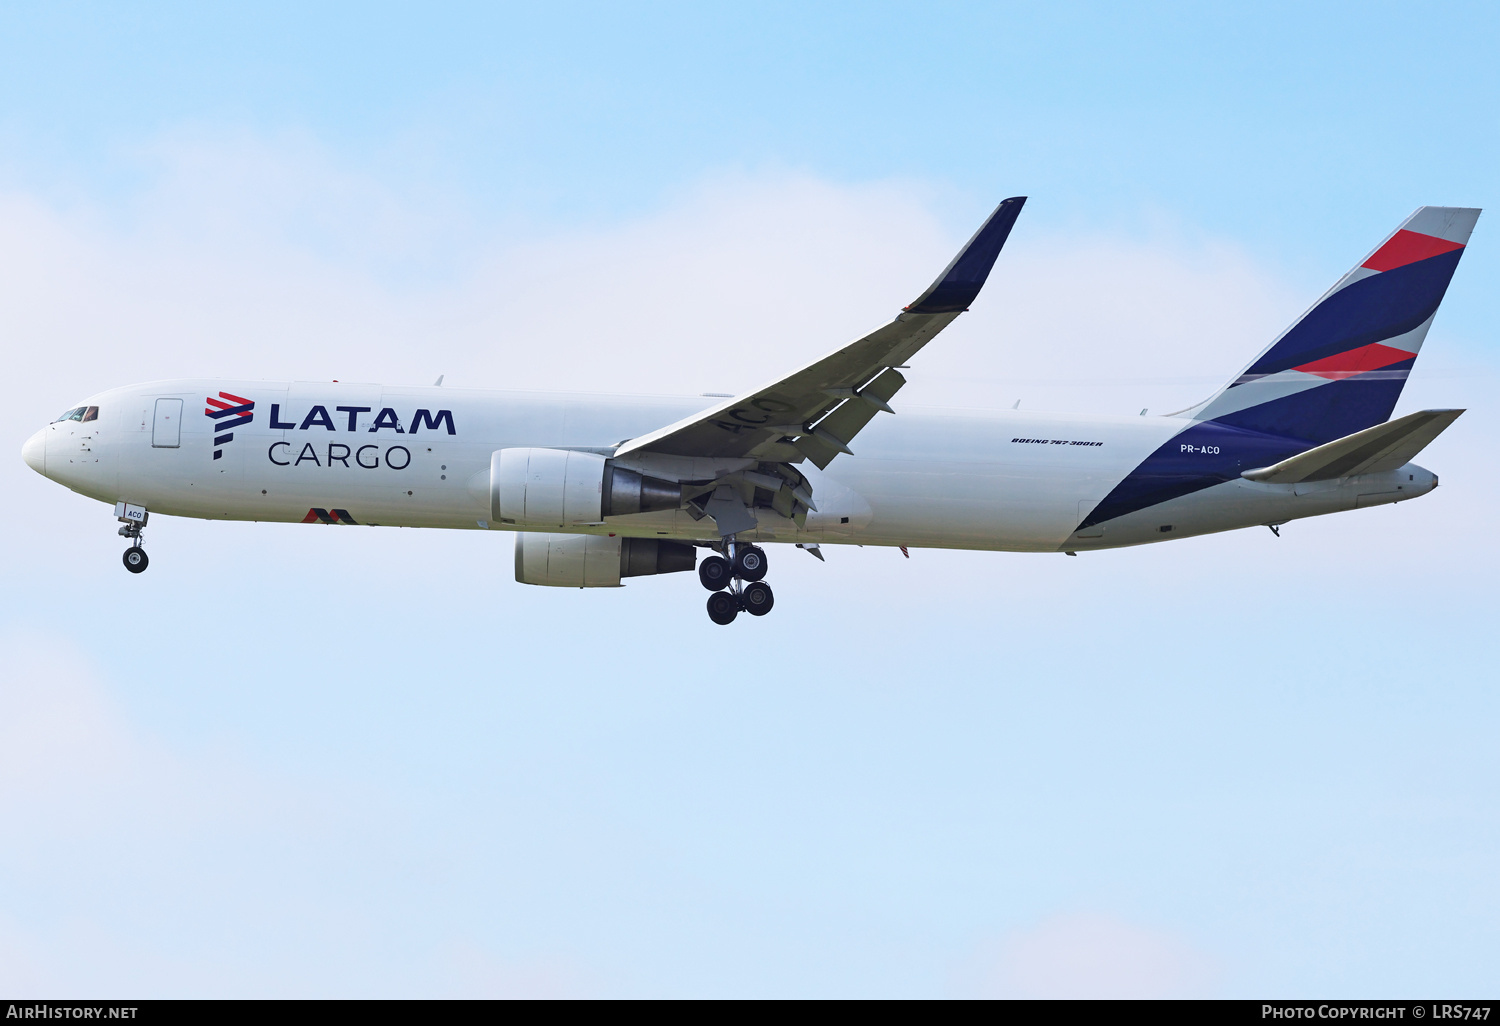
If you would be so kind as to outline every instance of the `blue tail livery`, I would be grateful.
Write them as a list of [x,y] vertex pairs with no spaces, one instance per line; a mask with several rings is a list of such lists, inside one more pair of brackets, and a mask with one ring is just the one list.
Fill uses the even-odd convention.
[[1269,466],[1315,447],[1384,422],[1390,417],[1479,216],[1479,209],[1423,206],[1416,211],[1211,399],[1180,414],[1188,423],[1184,430],[1149,456],[1089,513],[1081,529],[1236,478],[1244,471]]

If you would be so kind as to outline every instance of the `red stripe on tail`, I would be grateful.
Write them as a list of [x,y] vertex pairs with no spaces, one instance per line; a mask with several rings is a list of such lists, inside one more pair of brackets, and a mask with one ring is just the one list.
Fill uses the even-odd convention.
[[1380,249],[1364,262],[1363,267],[1382,272],[1463,248],[1462,244],[1403,229],[1397,231]]
[[1416,357],[1415,353],[1376,343],[1361,347],[1298,366],[1292,369],[1333,380],[1337,380],[1389,366]]

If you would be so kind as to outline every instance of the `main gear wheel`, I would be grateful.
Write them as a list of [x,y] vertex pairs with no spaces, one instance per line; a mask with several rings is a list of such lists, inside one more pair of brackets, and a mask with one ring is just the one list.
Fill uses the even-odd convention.
[[719,591],[729,586],[732,582],[734,575],[733,568],[728,560],[719,555],[710,555],[702,560],[697,568],[700,581],[705,588],[711,591]]
[[774,597],[771,587],[763,581],[756,581],[747,585],[741,593],[741,603],[745,611],[754,616],[763,616],[772,609],[774,602]]
[[739,596],[729,591],[716,591],[708,597],[707,606],[708,615],[713,622],[720,625],[727,625],[733,622],[737,616],[740,609]]
[[766,555],[763,549],[752,545],[736,546],[733,568],[735,576],[742,580],[752,582],[761,580],[766,574],[768,567]]

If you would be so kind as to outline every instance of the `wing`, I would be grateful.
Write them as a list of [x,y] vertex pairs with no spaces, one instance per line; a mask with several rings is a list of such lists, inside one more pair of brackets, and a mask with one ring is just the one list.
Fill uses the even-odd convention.
[[898,369],[969,306],[981,289],[1027,198],[1013,197],[1002,202],[927,291],[888,324],[788,376],[678,422],[625,442],[616,452],[617,457],[646,452],[685,456],[744,457],[789,464],[808,458],[821,469],[841,452],[849,453],[851,440],[880,411],[893,412],[888,402],[905,381]]

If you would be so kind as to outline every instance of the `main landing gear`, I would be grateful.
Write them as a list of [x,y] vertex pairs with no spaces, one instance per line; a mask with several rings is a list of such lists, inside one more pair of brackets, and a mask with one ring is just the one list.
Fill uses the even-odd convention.
[[731,535],[724,543],[725,555],[711,555],[702,560],[698,570],[701,584],[711,592],[707,604],[708,616],[717,624],[726,625],[734,621],[741,609],[755,616],[764,616],[774,606],[774,595],[770,586],[763,581],[767,568],[766,553],[758,546],[736,543]]

